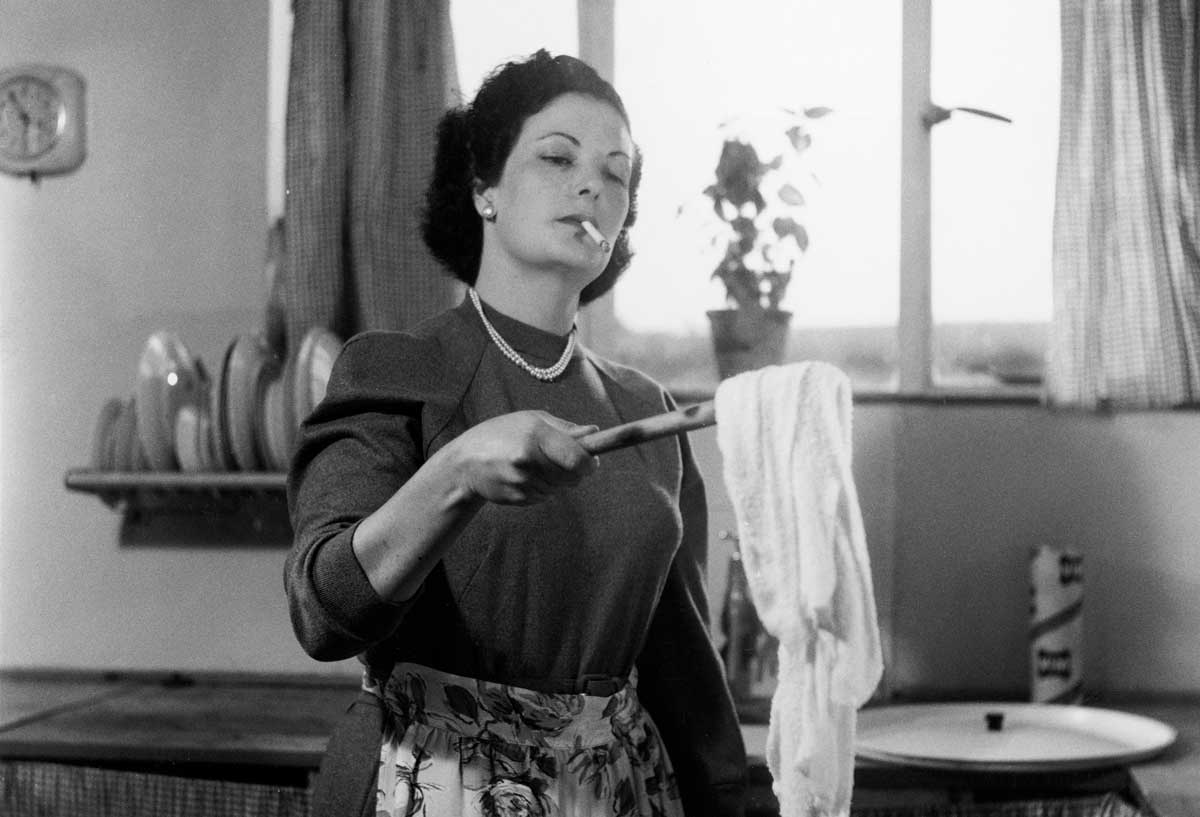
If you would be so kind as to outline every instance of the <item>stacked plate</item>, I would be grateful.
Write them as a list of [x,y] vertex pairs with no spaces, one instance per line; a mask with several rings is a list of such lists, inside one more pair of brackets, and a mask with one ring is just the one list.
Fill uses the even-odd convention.
[[194,406],[201,402],[208,388],[208,381],[201,364],[173,332],[159,331],[151,335],[145,345],[138,364],[134,400],[137,434],[152,470],[171,471],[180,467],[174,443],[176,415],[186,406]]
[[164,471],[207,472],[287,470],[298,425],[324,397],[332,366],[341,349],[341,340],[329,330],[319,327],[311,329],[284,362],[276,353],[263,333],[240,334],[228,346],[211,380],[202,363],[172,331],[154,332],[146,342],[138,366],[135,393],[125,399],[111,398],[101,409],[94,434],[91,466],[99,471]]
[[97,470],[130,472],[149,470],[150,465],[137,433],[135,398],[131,396],[124,399],[110,398],[102,407],[94,433],[90,466]]
[[341,350],[342,342],[336,335],[322,327],[314,327],[307,332],[296,350],[291,383],[286,386],[294,406],[297,423],[302,422],[323,399],[334,362]]
[[255,471],[271,470],[261,454],[259,445],[261,409],[261,402],[266,383],[278,375],[281,364],[261,334],[246,334],[235,338],[226,351],[219,388],[216,435],[224,462],[233,466],[229,470]]

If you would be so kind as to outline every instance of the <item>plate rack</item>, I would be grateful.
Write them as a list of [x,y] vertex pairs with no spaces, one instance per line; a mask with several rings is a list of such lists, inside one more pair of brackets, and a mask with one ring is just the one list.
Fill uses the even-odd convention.
[[212,544],[248,540],[286,543],[291,537],[286,505],[286,474],[281,472],[239,472],[205,473],[146,471],[120,472],[79,468],[66,471],[64,483],[67,490],[94,495],[108,506],[124,515],[122,539],[125,544],[150,543],[166,539],[185,543]]

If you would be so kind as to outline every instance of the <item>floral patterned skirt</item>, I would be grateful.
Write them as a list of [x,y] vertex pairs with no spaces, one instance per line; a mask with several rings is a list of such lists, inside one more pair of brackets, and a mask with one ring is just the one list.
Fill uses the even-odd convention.
[[376,805],[377,817],[544,817],[624,817],[682,817],[683,810],[672,768],[655,726],[638,701],[635,684],[627,684],[613,695],[550,694],[448,674],[415,664],[398,664],[383,687],[364,679],[364,687],[385,702],[385,727],[381,743]]

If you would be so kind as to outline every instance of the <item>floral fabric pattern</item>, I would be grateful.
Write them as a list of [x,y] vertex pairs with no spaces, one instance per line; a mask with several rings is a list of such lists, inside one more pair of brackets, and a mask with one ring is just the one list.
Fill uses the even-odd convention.
[[366,679],[363,686],[385,702],[385,727],[381,742],[377,794],[377,817],[604,817],[682,817],[683,811],[675,776],[652,721],[639,702],[634,685],[628,684],[613,695],[552,694],[452,675],[413,664],[399,664],[382,687]]

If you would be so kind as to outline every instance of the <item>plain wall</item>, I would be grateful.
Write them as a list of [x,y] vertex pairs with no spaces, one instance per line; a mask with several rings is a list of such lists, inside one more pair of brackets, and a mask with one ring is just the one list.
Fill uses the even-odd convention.
[[1044,543],[1077,550],[1084,557],[1084,683],[1091,690],[1195,692],[1200,684],[1200,413],[1135,413],[1110,416],[1051,412],[1034,408],[989,409],[909,407],[898,413],[897,527],[893,543],[895,632],[893,675],[895,687],[975,690],[1027,686],[1028,566],[1031,546]]
[[[0,176],[0,667],[350,673],[353,663],[317,664],[297,648],[286,617],[281,578],[284,544],[247,531],[217,545],[195,546],[204,517],[175,523],[161,539],[128,544],[120,516],[93,497],[64,490],[64,473],[88,462],[96,417],[105,399],[132,393],[138,355],[151,331],[173,328],[210,367],[235,335],[261,326],[266,218],[267,3],[160,4],[149,0],[93,6],[56,0],[6,2],[0,45],[3,64],[32,60],[62,63],[81,71],[87,80],[89,157],[79,172],[39,184]],[[1093,690],[1200,691],[1200,478],[1200,413],[1140,413],[1111,416],[1052,412],[1033,406],[863,403],[855,411],[855,465],[887,649],[888,690],[901,695],[1019,694],[1027,687],[1028,549],[1039,542],[1077,548],[1086,557],[1086,679]],[[719,600],[729,548],[715,534],[734,528],[712,430],[693,435],[713,507],[710,589]]]
[[0,615],[0,666],[298,671],[321,669],[295,648],[282,593],[282,549],[246,537],[220,548],[197,548],[166,540],[161,547],[119,545],[122,518],[92,496],[64,491],[64,473],[89,462],[93,429],[105,399],[133,394],[138,357],[149,334],[160,329],[174,330],[211,369],[235,335],[260,328],[265,300],[268,3],[263,2],[160,3],[155,0],[94,4],[49,0],[6,0],[0,34],[0,62],[56,62],[81,71],[87,84],[88,157],[72,175],[44,178],[39,186],[0,175]]
[[[863,511],[885,650],[885,693],[901,697],[1024,697],[1029,691],[1030,553],[1040,543],[1075,550],[1084,557],[1084,683],[1087,694],[1195,693],[1200,681],[1200,412],[1146,412],[1110,415],[1048,410],[1034,405],[864,404],[855,407],[855,476]],[[697,449],[705,474],[719,474],[720,456],[714,440],[701,436]],[[715,529],[734,525],[728,501],[718,495],[712,503]],[[713,569],[729,556],[727,544],[714,539]],[[712,581],[713,594],[722,586],[723,576]],[[723,491],[710,480],[710,493]]]

